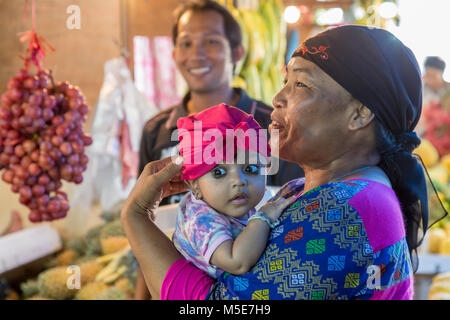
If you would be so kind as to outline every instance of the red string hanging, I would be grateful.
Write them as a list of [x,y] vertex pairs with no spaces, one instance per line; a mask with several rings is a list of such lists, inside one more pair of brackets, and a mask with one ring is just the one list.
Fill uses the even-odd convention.
[[[45,57],[46,53],[46,49],[45,46],[52,51],[55,51],[53,47],[41,36],[36,33],[36,11],[35,0],[32,0],[32,30],[20,33],[19,34],[21,43],[28,41],[28,45],[27,49],[25,53],[25,57],[23,57],[25,69],[29,70],[30,63],[33,63],[37,67],[38,71],[41,71],[41,63]],[[28,6],[28,0],[26,0],[24,10],[24,20],[26,20],[26,14]]]

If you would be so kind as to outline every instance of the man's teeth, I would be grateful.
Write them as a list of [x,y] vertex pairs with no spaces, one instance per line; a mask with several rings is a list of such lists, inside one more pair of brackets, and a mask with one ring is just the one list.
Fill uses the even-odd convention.
[[196,75],[206,73],[210,71],[210,67],[204,67],[200,68],[197,68],[189,69],[189,72]]

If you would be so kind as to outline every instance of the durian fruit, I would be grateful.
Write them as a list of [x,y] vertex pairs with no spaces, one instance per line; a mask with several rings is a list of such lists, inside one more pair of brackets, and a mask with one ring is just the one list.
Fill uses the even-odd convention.
[[74,264],[75,262],[79,257],[79,255],[77,251],[70,249],[66,250],[65,250],[59,254],[56,258],[57,264],[59,266],[66,266]]
[[95,278],[98,273],[98,272],[104,267],[95,260],[91,260],[80,264],[81,284],[82,285],[86,284],[95,280]]
[[107,238],[100,241],[102,249],[102,253],[105,255],[109,254],[114,253],[123,249],[128,246],[129,246],[129,242],[127,238],[123,236],[113,236]]
[[101,228],[100,235],[100,241],[107,238],[117,236],[121,236],[125,237],[126,235],[124,230],[120,219],[116,219],[106,224]]
[[433,145],[431,142],[426,139],[422,139],[421,143],[414,151],[414,153],[419,154],[422,159],[426,167],[429,168],[437,163],[439,159],[439,155],[437,150]]
[[22,296],[26,299],[36,295],[39,291],[38,283],[37,279],[30,279],[25,282],[23,282],[20,284],[20,288],[22,292]]
[[45,298],[57,299],[59,300],[70,299],[76,294],[77,290],[75,289],[70,289],[67,283],[70,273],[67,273],[67,267],[62,266],[49,269],[41,273],[38,277],[39,295]]
[[97,295],[106,290],[109,288],[107,285],[102,282],[90,282],[81,286],[81,288],[75,296],[75,300],[95,300],[96,295]]
[[99,236],[100,238],[100,233],[104,225],[100,225],[91,229],[87,232],[85,241],[86,245],[86,255],[100,255],[101,253],[101,246]]
[[429,231],[428,248],[430,253],[440,253],[441,249],[441,246],[446,237],[446,235],[445,231],[440,228],[434,228]]
[[131,297],[133,296],[135,291],[135,287],[128,278],[124,277],[119,279],[115,282],[114,286],[120,289],[124,292]]
[[129,298],[127,294],[121,288],[113,286],[102,292],[98,294],[94,297],[94,300],[126,300]]
[[73,238],[68,240],[67,239],[66,248],[72,250],[73,250],[77,252],[79,256],[82,256],[84,253],[86,249],[86,246],[85,239],[81,238]]

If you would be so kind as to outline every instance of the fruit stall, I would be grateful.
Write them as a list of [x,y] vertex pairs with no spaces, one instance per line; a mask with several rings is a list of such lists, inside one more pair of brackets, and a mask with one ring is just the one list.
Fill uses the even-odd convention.
[[[450,92],[437,101],[432,101],[424,108],[423,115],[424,125],[426,129],[420,146],[414,152],[420,156],[428,173],[430,182],[428,196],[430,221],[434,221],[441,216],[445,210],[450,211],[450,121]],[[419,269],[416,278],[417,295],[424,299],[449,299],[450,289],[448,282],[448,278],[450,270],[450,218],[449,215],[433,224],[426,235],[421,250]]]
[[[120,220],[122,206],[136,180],[140,138],[146,121],[167,108],[180,102],[187,89],[186,84],[177,70],[172,55],[172,32],[173,12],[181,0],[149,1],[135,0],[97,0],[0,0],[0,123],[0,300],[135,300],[138,266]],[[240,24],[245,54],[235,66],[232,86],[242,88],[252,97],[271,105],[273,96],[282,87],[286,61],[302,40],[329,27],[349,23],[355,23],[395,29],[401,22],[401,17],[391,5],[406,1],[360,0],[218,0]],[[430,217],[438,219],[450,206],[450,92],[439,101],[432,101],[423,111],[424,132],[421,145],[414,151],[420,158],[429,175],[429,201]],[[450,216],[436,222],[428,231],[419,252],[419,267],[415,279],[415,299],[450,300]],[[160,207],[156,215],[155,224],[170,237],[174,227],[177,204]],[[387,2],[385,12],[378,9]]]

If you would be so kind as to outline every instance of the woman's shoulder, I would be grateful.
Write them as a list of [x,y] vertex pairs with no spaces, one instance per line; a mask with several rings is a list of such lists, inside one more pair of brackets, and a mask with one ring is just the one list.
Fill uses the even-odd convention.
[[375,251],[397,242],[405,236],[405,232],[401,207],[395,193],[391,188],[380,182],[366,179],[354,179],[350,180],[328,183],[302,194],[295,202],[288,207],[281,219],[295,219],[305,221],[312,221],[318,218],[323,224],[346,225],[361,224],[365,230],[369,241]]
[[377,222],[379,219],[388,220],[388,224],[396,222],[401,222],[401,226],[403,226],[401,207],[394,190],[385,184],[378,181],[359,178],[348,180],[329,183],[301,195],[305,198],[324,198],[321,200],[329,203],[336,202],[336,205],[346,205],[352,207],[366,224],[373,224],[382,225],[381,221]]
[[385,184],[378,181],[367,179],[358,178],[349,180],[328,183],[320,186],[302,194],[299,200],[306,199],[306,198],[325,197],[331,201],[334,200],[346,200],[353,203],[357,201],[366,200],[373,200],[377,201],[381,199],[387,199],[398,203],[398,200],[394,191],[394,190]]
[[363,222],[366,230],[367,236],[375,252],[393,244],[405,237],[405,230],[402,211],[400,203],[393,189],[377,181],[361,179],[356,179],[343,182],[347,185],[352,184],[356,184],[364,187],[359,190],[348,200],[348,205],[352,207],[356,211]]

